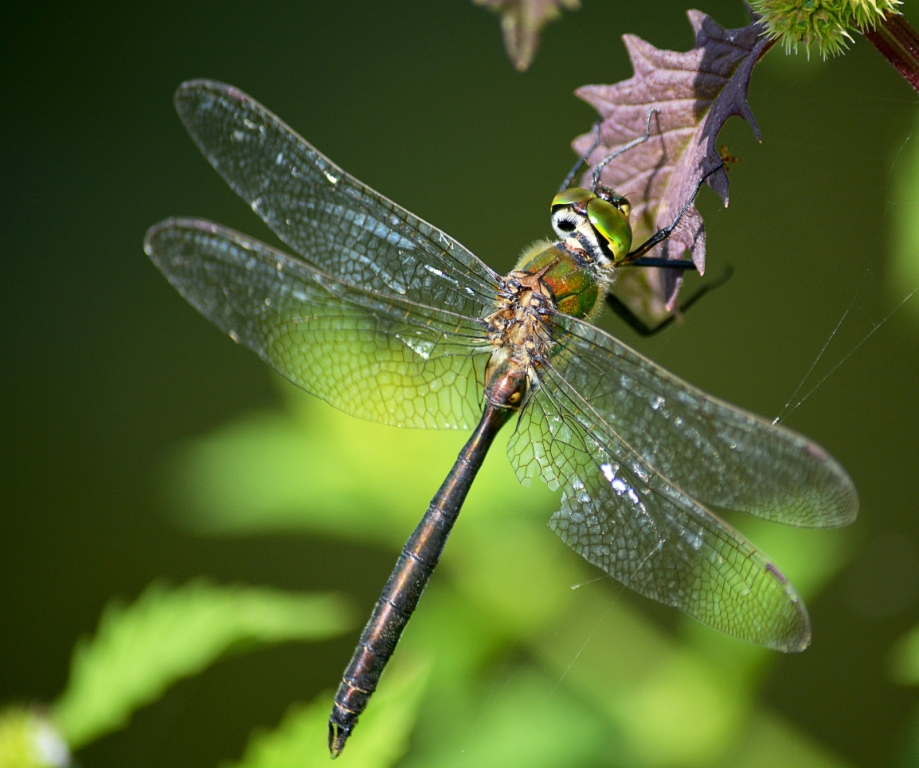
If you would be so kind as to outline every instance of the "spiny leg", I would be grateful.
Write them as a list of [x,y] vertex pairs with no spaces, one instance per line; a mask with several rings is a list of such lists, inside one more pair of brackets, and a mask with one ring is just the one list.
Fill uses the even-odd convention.
[[582,166],[586,165],[590,156],[600,143],[600,128],[603,118],[599,118],[593,125],[591,131],[596,133],[594,141],[586,152],[580,156],[567,175],[559,188],[559,193],[568,189],[573,179],[579,172]]
[[[594,170],[591,177],[591,191],[596,191],[599,181],[600,174],[605,166],[614,159],[620,156],[629,150],[649,140],[651,135],[651,123],[653,115],[659,111],[652,107],[648,112],[645,134],[629,142],[603,158]],[[601,141],[600,127],[603,121],[602,117],[593,124],[592,131],[597,132],[594,141],[590,147],[576,162],[565,178],[558,192],[562,192],[569,188],[574,178],[583,166],[588,164],[589,157],[599,145]]]
[[646,130],[644,135],[629,142],[605,157],[595,167],[591,176],[591,190],[596,191],[599,184],[600,176],[603,169],[613,160],[633,148],[648,141],[651,135],[651,123],[654,114],[658,113],[658,109],[652,108],[648,112],[646,124]]
[[[679,305],[676,311],[657,325],[649,325],[636,314],[620,299],[612,293],[607,294],[606,301],[614,313],[640,335],[648,337],[656,334],[673,323],[679,315],[684,314],[705,295],[711,291],[724,285],[733,275],[733,269],[729,264],[719,277],[702,284],[686,301]],[[660,266],[656,264],[652,266]]]
[[[659,230],[650,237],[641,245],[627,255],[623,261],[622,265],[634,264],[639,258],[652,249],[669,238],[691,206],[706,180],[724,166],[722,161],[703,175],[697,183],[691,195],[671,224]],[[674,260],[672,264],[649,264],[646,260],[644,264],[640,263],[636,266],[663,266],[667,268],[689,268],[682,265],[682,260]]]

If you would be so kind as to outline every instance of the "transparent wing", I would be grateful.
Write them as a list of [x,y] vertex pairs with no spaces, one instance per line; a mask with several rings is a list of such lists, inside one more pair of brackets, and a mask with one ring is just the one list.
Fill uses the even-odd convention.
[[566,316],[553,317],[554,334],[565,352],[553,358],[545,383],[563,403],[567,403],[597,436],[616,445],[626,464],[636,460],[697,500],[779,522],[806,527],[832,527],[846,525],[855,519],[858,507],[857,491],[847,473],[822,447],[795,432],[716,399],[685,382],[591,324]]
[[177,112],[198,146],[217,171],[281,239],[312,264],[346,282],[395,298],[416,301],[475,318],[494,303],[497,275],[459,243],[344,172],[267,109],[236,88],[217,82],[202,80],[184,83],[174,95]]
[[552,488],[563,487],[562,505],[549,524],[566,543],[585,558],[639,593],[676,608],[729,635],[784,651],[802,650],[810,641],[810,627],[804,604],[776,567],[748,541],[699,503],[700,499],[787,523],[803,525],[840,525],[854,517],[858,500],[849,477],[822,449],[798,435],[704,395],[589,324],[566,317],[552,318],[557,353],[537,367],[535,386],[508,451],[520,479],[540,475]]
[[482,322],[446,310],[401,299],[385,298],[346,283],[254,239],[219,225],[196,219],[169,219],[148,230],[144,250],[184,298],[234,340],[251,348],[284,377],[347,413],[370,420],[399,426],[472,429],[481,415],[480,390],[482,355],[487,349]]
[[658,474],[636,474],[631,467],[620,463],[580,423],[578,419],[552,399],[545,388],[538,393],[524,413],[510,447],[511,458],[521,479],[537,473],[563,488],[561,509],[551,517],[550,526],[569,547],[622,583],[645,596],[681,610],[713,628],[737,638],[787,652],[801,650],[810,642],[810,626],[805,606],[780,572],[751,543]]

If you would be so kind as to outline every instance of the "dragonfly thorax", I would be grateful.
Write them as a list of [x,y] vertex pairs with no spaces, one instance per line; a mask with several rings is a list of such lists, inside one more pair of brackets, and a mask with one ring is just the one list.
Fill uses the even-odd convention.
[[537,270],[514,270],[501,281],[501,289],[498,293],[496,310],[485,320],[487,338],[493,348],[485,373],[485,401],[502,408],[519,409],[522,405],[530,382],[542,360],[547,359],[553,345],[547,319],[550,313],[557,310],[557,303],[549,286],[543,279],[551,270],[557,260],[552,260]]
[[554,343],[551,329],[552,315],[563,314],[583,318],[592,314],[601,306],[607,283],[593,264],[586,263],[580,250],[567,248],[564,243],[549,244],[541,241],[525,251],[516,269],[505,277],[497,297],[497,309],[486,320],[487,338],[494,348],[486,369],[485,386],[485,400],[498,407],[516,409],[521,407],[529,385],[541,365],[553,352]]
[[631,247],[632,233],[629,221],[630,205],[627,199],[604,187],[600,187],[596,192],[580,188],[571,188],[559,193],[553,200],[551,207],[553,228],[563,241],[574,241],[587,255],[591,262],[602,268],[609,268],[621,262],[627,255]]
[[611,271],[593,262],[581,247],[569,240],[551,244],[543,242],[536,243],[524,252],[510,278],[523,275],[536,280],[537,289],[551,309],[556,312],[581,318],[589,317],[599,308],[612,275]]

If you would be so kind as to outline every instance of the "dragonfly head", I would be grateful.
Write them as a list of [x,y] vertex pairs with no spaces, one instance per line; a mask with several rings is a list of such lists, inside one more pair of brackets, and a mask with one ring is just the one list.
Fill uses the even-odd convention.
[[630,205],[628,200],[605,187],[599,186],[596,192],[581,188],[569,188],[556,195],[551,206],[553,228],[562,239],[574,238],[590,254],[594,261],[602,267],[608,267],[622,262],[631,249],[632,233],[629,221]]

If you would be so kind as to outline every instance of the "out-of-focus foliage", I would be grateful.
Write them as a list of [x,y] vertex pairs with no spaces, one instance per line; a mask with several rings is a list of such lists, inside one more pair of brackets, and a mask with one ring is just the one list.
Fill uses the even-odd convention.
[[172,590],[155,583],[132,606],[108,605],[93,639],[79,643],[74,653],[68,686],[53,708],[54,720],[71,748],[76,749],[106,733],[124,726],[134,710],[157,699],[168,687],[180,679],[200,672],[228,651],[293,640],[323,640],[351,628],[354,618],[340,597],[332,595],[291,594],[272,589],[234,586],[222,587],[199,581]]
[[0,712],[0,768],[53,768],[70,765],[70,755],[68,747],[54,725],[48,718],[46,712],[20,707],[10,707]]
[[[824,766],[842,765],[772,712],[756,703],[756,691],[774,654],[730,640],[684,617],[678,618],[682,642],[636,611],[620,592],[556,540],[545,524],[557,501],[542,487],[519,487],[502,453],[500,437],[473,488],[441,563],[397,651],[396,658],[432,658],[430,685],[404,766],[441,766],[458,754],[477,766],[572,768],[583,765],[684,766],[767,765],[777,748],[788,764]],[[394,558],[446,472],[464,437],[449,433],[397,430],[355,420],[285,386],[291,413],[254,413],[182,447],[166,472],[178,519],[200,534],[221,535],[298,529],[386,547]],[[834,574],[846,559],[846,531],[801,531],[752,520],[748,527],[808,597]],[[374,698],[342,759],[365,738],[365,719],[387,706]],[[377,695],[382,698],[389,681],[385,678]]]
[[[904,686],[919,686],[919,625],[900,638],[892,647],[888,661],[889,676],[895,682]],[[903,764],[913,766],[919,764],[919,710],[914,710],[912,728],[904,746],[903,753],[905,757]]]
[[[258,412],[242,416],[238,421],[180,447],[166,471],[165,482],[181,524],[203,534],[246,534],[257,532],[309,530],[360,542],[401,548],[436,489],[418,480],[422,471],[430,475],[445,474],[468,436],[450,431],[398,430],[348,417],[287,386],[291,413]],[[488,461],[478,476],[462,513],[462,520],[494,514],[493,500],[503,507],[524,504],[551,513],[552,495],[542,484],[527,492],[514,483],[508,493],[507,480],[514,477],[507,462]]]
[[[902,299],[904,295],[919,287],[919,195],[919,141],[914,135],[903,149],[900,160],[896,166],[898,176],[892,205],[894,241],[892,251],[891,269],[888,274],[888,291],[895,298]],[[919,301],[914,299],[906,303],[906,308],[915,315],[919,315]]]
[[[395,764],[407,751],[411,732],[417,718],[419,706],[427,687],[427,669],[422,665],[406,665],[404,661],[391,665],[382,679],[382,687],[371,709],[360,718],[360,739],[355,739],[335,762],[336,767],[387,768]],[[320,697],[309,705],[292,707],[281,724],[272,732],[255,734],[236,768],[326,768],[329,764],[329,753],[326,745],[329,713],[332,705],[332,696]]]
[[[161,518],[148,473],[169,444],[190,434],[231,434],[229,415],[267,400],[266,372],[192,313],[139,253],[140,234],[158,215],[201,213],[247,227],[252,215],[208,170],[164,104],[182,77],[222,73],[270,99],[335,158],[497,262],[547,227],[544,198],[570,163],[561,144],[591,119],[567,95],[576,84],[624,79],[618,35],[629,30],[675,50],[691,46],[680,3],[589,3],[550,27],[533,72],[517,78],[501,52],[492,16],[466,2],[427,2],[367,3],[172,6],[160,4],[10,4],[5,20],[5,216],[3,388],[3,688],[5,702],[54,698],[70,645],[114,591],[129,595],[151,572],[194,573],[202,566],[243,579],[297,565],[297,536],[276,537],[305,504],[342,506],[361,497],[381,500],[363,516],[380,580],[464,440],[462,435],[412,435],[385,429],[385,440],[320,406],[301,415],[268,413],[301,447],[349,424],[378,454],[369,463],[361,444],[332,478],[283,454],[283,488],[267,488],[286,503],[263,542],[237,507],[239,540],[183,535]],[[913,101],[862,42],[841,62],[770,55],[750,94],[767,142],[750,148],[745,125],[725,141],[744,162],[732,174],[733,210],[708,224],[711,264],[735,261],[736,279],[682,329],[663,335],[642,350],[716,393],[771,414],[779,410],[833,328],[868,267],[886,271],[891,222],[916,223],[916,207],[887,187],[906,168]],[[607,710],[640,664],[655,663],[624,614],[647,601],[624,595],[577,562],[543,525],[552,508],[536,487],[466,509],[393,664],[422,652],[436,654],[437,671],[412,740],[411,764],[467,768],[463,756],[507,750],[504,734],[525,759],[571,751],[555,765],[598,766],[629,762]],[[919,689],[897,690],[880,674],[889,634],[918,620],[915,601],[882,618],[851,605],[855,573],[835,573],[844,551],[839,537],[758,524],[743,529],[776,560],[814,607],[814,647],[794,659],[763,654],[653,606],[635,617],[642,628],[720,666],[755,656],[758,670],[741,681],[750,696],[738,766],[817,765],[815,742],[850,755],[858,765],[889,765]],[[917,336],[901,311],[815,393],[791,424],[827,444],[854,475],[866,506],[857,534],[915,533]],[[84,766],[176,765],[155,757],[154,740],[199,768],[240,755],[238,721],[196,709],[167,723],[179,697],[77,758]],[[277,691],[262,683],[244,705],[229,700],[227,712],[267,725],[279,710]],[[352,576],[369,549],[333,543],[343,591],[357,592]],[[676,739],[686,723],[706,721],[710,698],[660,716]],[[514,519],[492,521],[505,536],[472,553],[490,515],[502,518],[508,503]],[[380,458],[391,475],[378,489],[355,487]],[[742,24],[739,2],[703,6],[721,20]],[[242,668],[283,670],[291,646]],[[836,579],[819,597],[810,575],[825,560]],[[226,691],[221,674],[198,680],[204,702]],[[865,604],[881,597],[892,579],[862,584]],[[334,669],[309,669],[311,677],[339,675],[351,648],[342,647]],[[872,291],[851,315],[881,316]],[[550,669],[543,643],[568,642]],[[306,553],[341,537],[327,532],[303,544]],[[901,265],[915,269],[919,247],[899,251]],[[511,473],[497,449],[485,471]],[[578,672],[593,697],[578,694],[570,678]],[[373,705],[347,748],[358,748]],[[894,283],[895,301],[918,283]],[[328,580],[330,567],[299,572]],[[201,483],[196,498],[221,490]],[[606,667],[580,669],[598,655]]]
[[[729,117],[736,114],[747,121],[758,139],[759,130],[746,97],[753,68],[768,46],[761,24],[754,22],[742,28],[728,30],[700,11],[687,12],[695,35],[695,47],[687,52],[661,50],[633,35],[623,36],[634,70],[634,77],[611,85],[592,85],[579,88],[575,93],[598,110],[603,121],[599,125],[599,145],[596,131],[578,137],[572,144],[578,155],[588,154],[589,169],[580,185],[589,188],[592,170],[613,152],[651,130],[649,138],[604,167],[600,181],[631,200],[634,241],[638,245],[656,231],[670,225],[696,189],[704,174],[714,170],[706,182],[728,203],[728,178],[717,145],[718,134]],[[618,278],[613,291],[636,315],[656,326],[673,310],[682,278],[677,270],[631,269]],[[705,228],[696,206],[691,206],[670,238],[650,253],[654,256],[679,260],[687,250],[700,273],[705,270]]]
[[788,53],[798,51],[799,45],[803,45],[809,56],[812,44],[823,58],[843,53],[853,39],[850,33],[858,30],[873,29],[884,20],[885,14],[895,12],[902,0],[819,0],[815,2],[801,2],[797,0],[752,0],[752,6],[762,16],[770,38],[779,41]]
[[487,7],[501,15],[501,28],[507,54],[517,70],[522,72],[529,68],[539,43],[539,33],[548,22],[560,19],[562,10],[577,10],[580,6],[580,0],[473,0],[475,4]]
[[919,685],[919,627],[916,627],[899,640],[892,650],[890,658],[890,673],[893,680],[902,685]]
[[[297,595],[264,588],[220,587],[199,581],[173,590],[154,584],[131,606],[110,605],[103,616],[96,637],[77,646],[69,685],[51,713],[14,706],[0,712],[0,768],[54,768],[71,765],[70,748],[77,748],[126,723],[133,710],[158,698],[172,683],[199,672],[227,652],[285,640],[323,640],[351,627],[351,614],[342,600],[334,595]],[[389,768],[405,754],[427,684],[429,664],[407,663],[404,657],[388,671],[374,709],[362,717],[361,740],[348,751],[339,764],[376,768]],[[326,738],[331,697],[329,693],[307,706],[294,706],[275,732],[255,734],[237,768],[303,768],[329,765]]]

